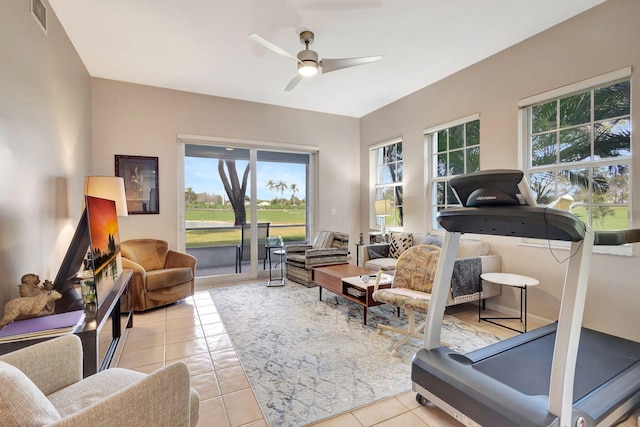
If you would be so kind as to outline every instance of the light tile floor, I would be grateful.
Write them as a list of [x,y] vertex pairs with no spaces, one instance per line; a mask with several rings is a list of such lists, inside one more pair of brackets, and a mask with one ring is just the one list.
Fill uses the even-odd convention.
[[[267,425],[251,387],[210,295],[205,288],[199,288],[194,296],[169,306],[134,315],[134,327],[126,331],[125,342],[117,361],[117,366],[148,373],[175,360],[183,360],[189,365],[192,385],[200,394],[200,420],[197,426],[226,427],[234,426],[262,427]],[[461,426],[458,422],[433,405],[421,406],[415,401],[415,392],[407,392],[314,424],[313,427],[395,427],[424,427]],[[447,313],[490,332],[504,339],[517,333],[485,322],[478,323],[477,305],[462,305],[446,309]],[[622,425],[626,427],[638,426],[634,416]],[[541,326],[529,320],[529,330]],[[486,316],[497,314],[487,310]]]

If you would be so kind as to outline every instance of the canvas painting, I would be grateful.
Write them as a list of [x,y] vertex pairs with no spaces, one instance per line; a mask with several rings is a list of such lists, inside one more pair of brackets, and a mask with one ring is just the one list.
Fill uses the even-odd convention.
[[90,196],[86,196],[86,203],[94,273],[93,277],[98,305],[106,298],[122,271],[122,265],[118,224],[115,205],[115,201]]

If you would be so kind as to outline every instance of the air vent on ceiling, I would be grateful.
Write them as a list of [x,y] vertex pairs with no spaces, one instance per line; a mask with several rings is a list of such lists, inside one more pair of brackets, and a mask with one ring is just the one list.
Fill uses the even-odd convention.
[[39,24],[44,33],[47,34],[47,9],[42,0],[31,0],[31,12],[33,16]]

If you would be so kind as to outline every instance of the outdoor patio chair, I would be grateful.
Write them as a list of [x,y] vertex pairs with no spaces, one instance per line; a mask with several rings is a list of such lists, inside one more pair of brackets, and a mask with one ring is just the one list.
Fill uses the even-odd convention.
[[[250,228],[251,224],[246,223],[241,226],[241,239],[240,244],[237,245],[236,250],[236,273],[242,273],[242,261],[249,261],[251,256],[250,250],[251,240],[251,235]],[[258,229],[258,260],[263,259],[263,269],[266,269],[266,263],[267,257],[266,246],[265,246],[267,237],[269,237],[269,232],[270,222],[257,223]]]

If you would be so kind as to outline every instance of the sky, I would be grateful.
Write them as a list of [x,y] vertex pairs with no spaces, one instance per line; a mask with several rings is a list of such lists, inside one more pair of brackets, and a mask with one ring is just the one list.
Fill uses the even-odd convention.
[[[298,199],[306,199],[305,188],[305,165],[300,164],[265,162],[257,162],[257,195],[259,200],[271,200],[277,197],[281,197],[281,193],[276,190],[269,190],[266,183],[272,179],[276,184],[281,181],[285,182],[289,188],[294,182],[298,190],[295,195]],[[217,159],[194,157],[185,157],[185,188],[191,187],[195,193],[206,193],[226,196],[218,172],[218,163]],[[247,162],[238,160],[236,164],[239,179],[241,179]],[[291,192],[288,188],[283,195],[287,199],[291,198]],[[246,192],[250,196],[250,182]]]

